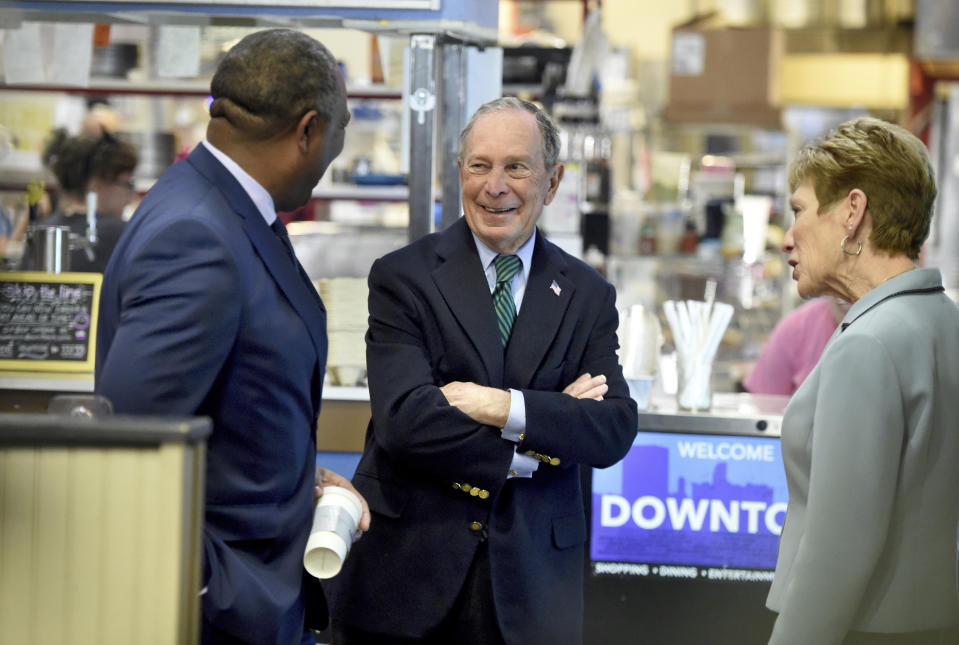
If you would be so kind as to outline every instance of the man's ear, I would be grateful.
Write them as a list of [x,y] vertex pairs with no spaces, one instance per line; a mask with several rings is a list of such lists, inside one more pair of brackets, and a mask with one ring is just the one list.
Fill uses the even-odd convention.
[[564,174],[565,167],[563,163],[556,163],[550,173],[548,190],[544,200],[544,205],[550,204],[554,197]]
[[319,118],[316,110],[309,110],[297,121],[295,134],[298,147],[301,153],[306,154],[310,151],[311,146],[316,145],[322,145],[323,133],[322,124]]

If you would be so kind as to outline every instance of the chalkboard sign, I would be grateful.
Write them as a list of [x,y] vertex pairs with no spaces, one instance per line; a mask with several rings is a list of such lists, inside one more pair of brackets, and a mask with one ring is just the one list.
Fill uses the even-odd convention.
[[3,272],[0,276],[0,369],[43,371],[92,372],[94,368],[98,305],[102,273],[87,273]]

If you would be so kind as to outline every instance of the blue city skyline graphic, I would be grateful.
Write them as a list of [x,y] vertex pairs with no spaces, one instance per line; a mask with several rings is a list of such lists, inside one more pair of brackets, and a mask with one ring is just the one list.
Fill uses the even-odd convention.
[[[783,522],[787,492],[779,440],[775,438],[640,432],[626,458],[611,468],[593,471],[590,554],[591,560],[774,570],[779,537],[770,527],[779,528]],[[729,452],[731,445],[741,458],[748,449],[769,459],[718,458],[716,453]],[[602,526],[603,495],[615,496],[607,509],[617,526]],[[633,505],[642,498],[640,520],[646,527],[637,524]],[[686,449],[685,456],[680,449],[681,443]]]

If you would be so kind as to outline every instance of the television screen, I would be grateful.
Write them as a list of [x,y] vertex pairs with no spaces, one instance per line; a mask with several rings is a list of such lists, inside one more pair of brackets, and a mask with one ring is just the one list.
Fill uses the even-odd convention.
[[639,432],[629,453],[616,466],[592,472],[590,559],[594,575],[605,574],[744,581],[771,581],[788,496],[778,438],[658,432]]
[[709,414],[683,412],[658,403],[655,409],[640,413],[640,431],[623,461],[607,469],[583,469],[589,534],[584,592],[586,605],[584,638],[587,645],[631,645],[638,642],[677,645],[766,645],[776,615],[764,607],[774,571],[780,533],[786,510],[787,490],[778,434],[787,397],[738,394],[716,394]]

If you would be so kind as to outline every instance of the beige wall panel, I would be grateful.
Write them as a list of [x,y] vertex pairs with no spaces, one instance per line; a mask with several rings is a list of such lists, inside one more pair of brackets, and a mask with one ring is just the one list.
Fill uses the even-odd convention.
[[69,643],[73,645],[167,645],[196,642],[197,615],[198,530],[186,530],[199,519],[195,496],[198,489],[190,479],[202,474],[202,467],[193,463],[203,452],[177,444],[164,444],[157,448],[9,448],[0,450],[0,643]]
[[368,400],[360,401],[349,401],[326,399],[323,403],[322,411],[318,419],[316,441],[317,449],[321,451],[352,452],[362,452],[365,441],[365,432],[371,416],[370,404]]
[[907,56],[900,54],[803,54],[785,55],[781,67],[781,99],[783,104],[802,104],[829,107],[849,107],[858,106],[875,109],[905,109],[908,105],[908,78],[909,70]]
[[[63,581],[69,593],[66,611],[61,618],[77,643],[91,643],[102,637],[102,625],[103,611],[100,604],[103,594],[103,580],[100,574],[103,568],[102,538],[100,528],[102,524],[105,456],[101,450],[83,450],[70,455],[68,467],[69,477],[67,538],[71,548],[67,553],[57,554],[57,560],[52,564],[64,571]],[[37,502],[46,505],[44,491],[41,486]],[[57,616],[51,616],[51,620],[57,620]]]
[[[620,1],[603,3],[603,24],[612,46],[630,47],[635,60],[653,60],[668,61],[670,56],[672,28],[686,21],[693,16],[695,3],[686,1],[672,2],[624,2]],[[699,10],[706,11],[713,7],[701,6],[708,3],[699,2]]]
[[[32,460],[12,459],[3,454],[0,463],[0,528],[0,642],[27,643],[34,642],[29,598],[33,594],[31,565],[33,560],[33,548],[32,533],[34,526],[33,512],[35,508],[34,465]],[[14,585],[12,581],[21,581],[25,587]],[[13,544],[21,547],[16,549],[12,548]]]
[[[67,573],[62,567],[72,549],[68,536],[68,491],[71,484],[68,473],[69,458],[65,450],[36,452],[36,481],[47,493],[41,493],[46,503],[36,505],[36,527],[44,529],[34,531],[33,552],[37,555],[32,580],[35,584],[34,592],[36,597],[46,599],[42,611],[51,615],[63,615],[68,607],[68,589],[64,582]],[[36,626],[36,643],[68,643],[72,636],[63,622],[43,620],[37,614],[42,608],[33,603],[31,619]]]

